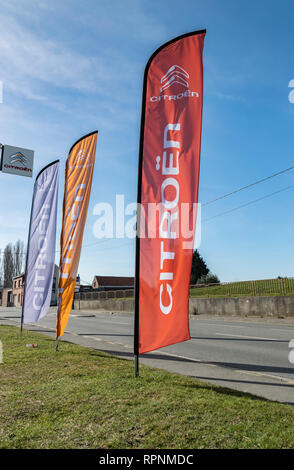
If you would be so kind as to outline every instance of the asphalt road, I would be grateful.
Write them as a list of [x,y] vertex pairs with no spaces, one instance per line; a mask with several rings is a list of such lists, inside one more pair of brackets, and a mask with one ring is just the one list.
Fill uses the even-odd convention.
[[[289,341],[294,338],[294,319],[244,319],[228,317],[196,317],[190,319],[191,340],[140,356],[140,363],[183,374],[234,390],[243,391],[277,401],[294,404],[294,365],[289,362]],[[92,311],[75,311],[71,313],[64,340],[91,347],[129,359],[133,359],[133,318],[130,314]],[[56,309],[50,309],[49,314],[36,325],[25,325],[28,329],[45,333],[55,337]],[[20,309],[0,309],[0,324],[20,324]]]

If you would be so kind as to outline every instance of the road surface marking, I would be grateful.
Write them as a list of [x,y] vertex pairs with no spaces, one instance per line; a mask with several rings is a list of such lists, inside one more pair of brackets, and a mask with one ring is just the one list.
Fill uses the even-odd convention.
[[270,374],[260,372],[250,371],[242,371],[238,369],[234,369],[241,373],[249,375],[261,376],[273,378],[277,380],[280,380],[292,385],[294,384],[294,380],[289,379],[284,377]]
[[92,339],[98,341],[102,341],[102,339],[100,338],[90,336],[84,335],[80,335],[83,337],[88,339]]
[[253,336],[237,335],[221,333],[214,333],[217,335],[222,336],[237,337],[250,339],[263,340],[271,341],[275,341],[280,342],[285,340],[282,339],[259,337]]
[[285,329],[287,328],[283,329],[273,329],[273,331],[282,331],[288,333],[292,332],[290,333],[292,334],[294,330],[294,327],[291,328],[293,328],[292,330],[289,328]]

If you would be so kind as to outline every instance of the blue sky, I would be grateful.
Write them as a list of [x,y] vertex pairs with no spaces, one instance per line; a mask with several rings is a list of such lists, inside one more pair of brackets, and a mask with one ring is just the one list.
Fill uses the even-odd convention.
[[[62,211],[64,166],[69,147],[81,136],[95,129],[99,130],[95,173],[79,270],[82,280],[91,282],[94,275],[132,275],[134,271],[134,242],[128,239],[98,240],[93,236],[93,225],[97,217],[93,213],[94,204],[102,201],[114,203],[116,194],[125,194],[126,204],[135,201],[143,71],[148,58],[159,45],[180,34],[203,28],[207,29],[204,52],[204,103],[199,202],[203,203],[259,179],[293,165],[294,131],[294,105],[288,102],[289,83],[294,77],[294,37],[293,24],[294,4],[290,1],[186,0],[138,1],[74,1],[0,0],[0,78],[3,82],[3,102],[0,106],[0,142],[35,149],[34,177],[43,166],[57,158],[61,159],[57,246],[58,250]],[[200,251],[211,269],[224,281],[293,276],[293,205],[294,187],[232,213],[204,221],[223,212],[294,184],[294,170],[202,209],[202,240]],[[0,196],[2,201],[0,216],[0,249],[19,238],[26,241],[34,179],[0,174]]]

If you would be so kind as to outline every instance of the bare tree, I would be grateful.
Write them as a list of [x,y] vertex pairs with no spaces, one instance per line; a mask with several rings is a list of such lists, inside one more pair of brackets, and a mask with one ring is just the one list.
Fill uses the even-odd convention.
[[14,276],[18,276],[23,272],[24,262],[24,257],[25,259],[24,252],[24,242],[20,240],[17,240],[17,241],[13,247],[13,252]]
[[13,246],[11,243],[7,244],[4,250],[3,254],[3,258],[0,271],[0,286],[3,282],[3,287],[12,287],[12,281],[13,277],[18,276],[22,273],[24,268],[25,262],[25,255],[24,244],[22,240],[18,240]]
[[4,287],[12,287],[12,279],[14,275],[13,249],[11,242],[10,244],[6,245],[5,250],[4,248],[3,263],[3,271]]
[[3,287],[3,277],[4,279],[3,272],[3,261],[4,251],[0,249],[0,285],[2,289]]

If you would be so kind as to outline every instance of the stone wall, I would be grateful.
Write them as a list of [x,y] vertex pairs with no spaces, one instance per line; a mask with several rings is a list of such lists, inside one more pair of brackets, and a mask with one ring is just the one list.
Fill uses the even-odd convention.
[[[191,314],[199,314],[223,315],[238,316],[266,316],[275,317],[282,316],[286,317],[290,316],[294,316],[294,296],[273,296],[261,297],[252,297],[212,298],[190,298],[190,304],[189,309]],[[91,299],[85,300],[75,300],[74,304],[75,309],[88,310],[93,310],[100,309],[112,311],[134,312],[134,299],[105,299],[95,300]]]
[[221,298],[190,298],[190,313],[199,314],[227,315],[236,316],[268,316],[272,317],[285,316],[294,316],[294,296],[256,296],[254,297],[243,297]]

